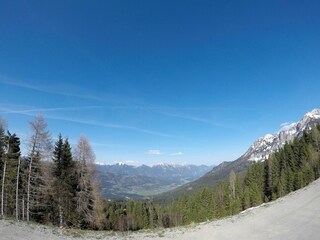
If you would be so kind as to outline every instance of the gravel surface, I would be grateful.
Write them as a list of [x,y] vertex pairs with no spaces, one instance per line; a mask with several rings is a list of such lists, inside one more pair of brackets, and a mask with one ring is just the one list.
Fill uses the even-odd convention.
[[0,239],[7,240],[29,240],[82,239],[145,239],[173,239],[177,240],[192,239],[199,239],[203,240],[208,239],[231,240],[235,239],[256,240],[263,240],[268,239],[281,240],[285,239],[296,240],[306,239],[311,240],[316,240],[320,239],[320,179],[306,187],[271,203],[265,204],[258,207],[249,209],[235,216],[216,221],[176,228],[166,229],[149,230],[132,233],[98,232],[82,232],[74,230],[67,230],[35,224],[29,224],[25,222],[18,222],[11,220],[0,220]]

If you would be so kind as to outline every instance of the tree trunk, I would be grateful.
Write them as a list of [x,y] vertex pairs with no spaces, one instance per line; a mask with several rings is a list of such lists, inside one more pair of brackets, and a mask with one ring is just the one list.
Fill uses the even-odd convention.
[[30,208],[30,192],[31,180],[32,164],[34,151],[34,147],[33,146],[33,150],[30,160],[28,174],[27,192],[27,207],[26,205],[27,209],[26,208],[27,221],[31,220],[30,219],[30,214],[29,216]]
[[19,157],[18,162],[17,174],[16,187],[16,220],[20,219],[19,218],[19,175],[20,169],[21,157]]
[[63,213],[61,205],[59,203],[59,215],[60,223],[60,227],[63,227]]
[[6,168],[7,160],[5,160],[3,168],[2,184],[1,200],[1,216],[4,216],[4,189],[5,185],[4,187],[5,182]]
[[25,218],[25,202],[24,197],[23,195],[22,204],[22,219],[24,222]]

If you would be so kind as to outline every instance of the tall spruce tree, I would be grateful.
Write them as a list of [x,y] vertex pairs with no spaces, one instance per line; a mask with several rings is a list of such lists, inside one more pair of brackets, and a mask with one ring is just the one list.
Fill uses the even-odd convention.
[[[52,183],[53,183],[52,190],[53,188],[53,195],[52,200],[54,200],[54,207],[50,210],[52,210],[51,214],[51,220],[54,224],[58,222],[62,227],[64,223],[63,207],[62,206],[63,202],[62,201],[62,193],[63,195],[62,188],[62,173],[63,169],[62,169],[63,147],[63,140],[61,134],[59,134],[58,139],[55,144],[54,152],[53,153],[53,164],[54,162],[53,170],[53,174],[52,174],[54,179]],[[57,222],[57,218],[58,216],[59,220]]]
[[56,209],[59,214],[58,218],[58,222],[60,226],[78,226],[78,220],[76,216],[76,190],[78,184],[76,174],[76,166],[75,162],[72,157],[71,148],[68,139],[62,140],[62,136],[60,134],[56,143],[53,155],[53,160],[54,164],[53,173],[54,178],[55,178],[53,187],[55,191],[54,198],[56,202]]

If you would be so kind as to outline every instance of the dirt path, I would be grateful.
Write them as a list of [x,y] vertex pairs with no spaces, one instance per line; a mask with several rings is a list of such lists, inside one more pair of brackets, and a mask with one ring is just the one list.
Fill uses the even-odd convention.
[[61,239],[150,239],[173,239],[177,240],[192,239],[199,239],[203,240],[208,239],[231,240],[235,239],[256,240],[263,240],[268,239],[281,240],[285,239],[296,240],[306,239],[311,240],[318,240],[320,235],[320,179],[307,187],[291,194],[274,202],[250,209],[235,216],[217,221],[191,226],[164,230],[160,229],[152,232],[146,231],[125,235],[118,233],[107,233],[103,232],[99,233],[94,232],[83,235],[78,235],[74,233],[66,232],[59,229],[41,226],[33,224],[19,223],[12,221],[0,220],[0,239],[15,239],[19,240],[26,239],[39,240],[46,239],[50,240]]

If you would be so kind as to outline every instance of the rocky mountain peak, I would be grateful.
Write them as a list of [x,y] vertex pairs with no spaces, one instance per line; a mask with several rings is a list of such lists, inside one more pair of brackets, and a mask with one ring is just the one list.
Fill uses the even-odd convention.
[[268,134],[260,138],[253,143],[247,151],[241,158],[244,160],[253,161],[262,161],[268,158],[270,154],[276,151],[280,148],[283,147],[286,142],[291,142],[296,137],[301,135],[304,130],[309,130],[315,125],[320,124],[320,109],[315,109],[310,112],[306,113],[302,119],[299,122],[288,124],[283,127],[276,133],[272,134]]

